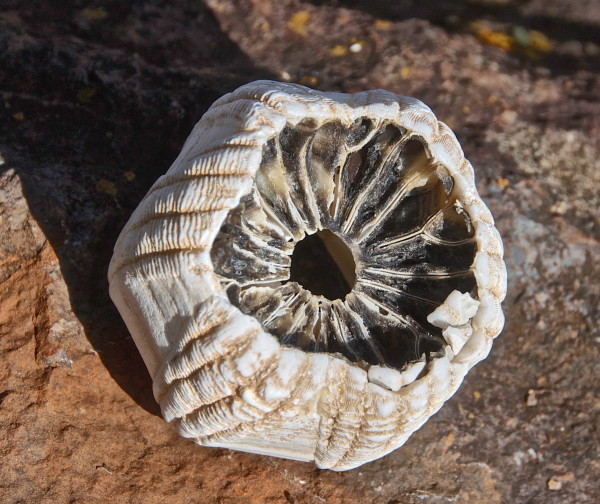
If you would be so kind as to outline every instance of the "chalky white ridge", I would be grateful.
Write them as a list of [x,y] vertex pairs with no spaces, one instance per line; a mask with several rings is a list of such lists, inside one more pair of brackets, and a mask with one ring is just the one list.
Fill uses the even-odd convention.
[[[293,84],[257,80],[217,100],[196,125],[169,171],[160,177],[132,215],[116,243],[109,271],[110,294],[126,323],[152,377],[155,396],[167,421],[176,424],[180,433],[204,446],[216,446],[317,463],[318,467],[345,471],[394,451],[453,395],[470,368],[488,355],[493,340],[501,331],[504,320],[500,304],[507,289],[502,243],[490,213],[476,192],[473,171],[452,132],[420,101],[379,90],[354,94],[324,93]],[[255,182],[267,144],[285,129],[304,126],[308,118],[315,129],[334,120],[347,128],[366,118],[376,125],[392,124],[407,137],[416,138],[425,146],[428,166],[438,166],[452,177],[454,205],[470,219],[476,251],[470,270],[477,286],[468,293],[455,290],[426,318],[433,328],[440,328],[447,345],[437,354],[411,360],[398,369],[383,363],[354,362],[339,352],[317,352],[286,345],[263,327],[267,323],[245,313],[230,301],[221,275],[216,274],[211,249],[224,222],[235,213],[243,198],[256,191]],[[374,311],[379,300],[365,297],[360,290],[374,285],[359,275],[353,296]],[[313,229],[298,231],[284,252],[289,257],[294,244]],[[376,219],[362,231],[361,240],[377,226]],[[274,216],[269,222],[273,229],[284,229]],[[361,267],[360,251],[354,247],[357,268]],[[320,186],[315,191],[316,202],[324,188]],[[277,183],[263,190],[278,191]]]

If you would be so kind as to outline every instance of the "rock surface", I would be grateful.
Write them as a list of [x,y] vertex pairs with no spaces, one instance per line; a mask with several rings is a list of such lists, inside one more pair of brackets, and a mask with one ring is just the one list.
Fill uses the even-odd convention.
[[[0,0],[0,495],[2,503],[181,503],[431,503],[462,502],[594,503],[600,492],[599,431],[600,283],[600,1],[587,0],[574,10],[567,0],[440,2],[220,0],[55,2],[37,8],[14,0]],[[178,437],[158,415],[145,366],[107,294],[106,269],[117,234],[153,181],[169,167],[194,123],[217,97],[256,77],[291,80],[321,89],[351,91],[379,87],[422,99],[455,130],[476,170],[480,192],[491,208],[505,241],[510,292],[504,305],[508,323],[488,359],[472,370],[459,392],[404,447],[382,459],[347,473],[318,471],[312,465],[196,446]]]

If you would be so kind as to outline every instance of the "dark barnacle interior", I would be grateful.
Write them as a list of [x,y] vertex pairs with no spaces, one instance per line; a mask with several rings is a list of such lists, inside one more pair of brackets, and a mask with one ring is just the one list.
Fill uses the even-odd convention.
[[266,144],[253,189],[228,216],[211,250],[215,270],[232,303],[256,319],[283,344],[298,347],[306,351],[338,353],[351,361],[399,368],[425,354],[428,358],[443,353],[444,343],[440,329],[428,324],[427,317],[454,290],[475,294],[476,284],[471,267],[477,250],[473,226],[457,195],[451,174],[430,156],[423,141],[391,123],[376,123],[365,116],[349,127],[335,121],[318,124],[313,118],[288,127]]

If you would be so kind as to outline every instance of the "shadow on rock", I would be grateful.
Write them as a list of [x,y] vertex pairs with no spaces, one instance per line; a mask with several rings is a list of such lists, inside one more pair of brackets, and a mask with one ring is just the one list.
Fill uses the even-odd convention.
[[[107,1],[105,10],[86,14],[67,6],[47,13],[43,31],[37,29],[45,16],[22,9],[15,16],[0,17],[0,83],[6,112],[0,116],[0,134],[6,167],[17,170],[30,210],[59,258],[61,270],[67,284],[72,308],[107,370],[124,391],[149,412],[159,414],[146,368],[125,326],[108,296],[107,267],[119,232],[152,183],[167,170],[193,126],[215,99],[248,81],[271,76],[253,66],[244,54],[218,28],[218,24],[204,4],[181,1],[187,15],[161,19],[152,1],[133,6]],[[96,29],[105,12],[111,23],[102,30]],[[121,37],[138,30],[134,41]],[[177,26],[193,21],[192,34],[189,26]],[[148,41],[139,38],[149,32]],[[63,34],[65,24],[71,33]]]

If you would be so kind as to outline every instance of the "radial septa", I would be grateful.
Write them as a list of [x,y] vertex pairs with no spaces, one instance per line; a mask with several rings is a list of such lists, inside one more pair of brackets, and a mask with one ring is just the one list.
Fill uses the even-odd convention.
[[237,210],[233,212],[228,220],[229,223],[238,225],[248,234],[253,234],[259,236],[264,240],[274,244],[275,245],[289,241],[292,237],[288,229],[280,221],[276,219],[273,213],[266,213],[271,207],[264,205],[255,186],[250,193],[242,199]]
[[287,240],[285,231],[282,226],[269,217],[256,199],[256,192],[254,191],[243,199],[239,206],[239,211],[232,214],[218,234],[211,250],[211,257],[217,274],[228,279],[234,279],[241,285],[287,280],[288,276],[290,263],[291,245]]
[[[251,237],[240,229],[231,225],[225,225],[222,229],[223,234],[218,236],[212,251],[212,258],[216,266],[214,272],[223,277],[239,279],[237,283],[241,286],[249,284],[270,282],[287,280],[289,275],[290,257],[274,246],[270,246],[255,235]],[[223,240],[223,236],[227,236],[227,244],[222,247],[219,241]]]
[[[475,287],[474,277],[470,270],[476,250],[473,229],[468,216],[454,197],[454,181],[446,169],[432,160],[421,139],[407,135],[401,128],[387,124],[376,125],[364,118],[347,127],[336,121],[318,125],[309,118],[293,127],[288,126],[263,149],[263,160],[257,174],[255,187],[221,230],[222,247],[232,247],[238,260],[215,256],[218,271],[227,285],[236,284],[241,288],[234,304],[253,316],[283,344],[314,352],[338,353],[353,361],[400,366],[426,352],[440,352],[444,344],[440,329],[429,324],[426,318],[455,289],[468,293]],[[317,234],[303,239],[321,227],[330,228],[360,249],[360,271],[353,292],[345,296],[350,286],[340,285],[339,292],[331,290],[337,285],[330,273],[337,269],[334,261],[310,241],[318,240]],[[301,287],[313,278],[313,294]],[[282,276],[279,266],[287,264],[286,277]],[[281,247],[279,256],[270,246]],[[244,260],[254,263],[244,267]],[[449,245],[454,253],[448,254]]]
[[[366,247],[374,245],[384,248],[402,241],[414,234],[426,231],[450,203],[450,197],[443,182],[438,176],[436,172],[432,171],[427,178],[423,177],[418,181],[419,185],[413,185],[413,187],[405,187],[403,194],[399,194],[403,189],[398,190],[398,193],[390,195],[389,200],[397,199],[394,208],[387,213],[379,215],[371,229],[365,228],[361,232],[359,240],[364,241]],[[414,176],[412,181],[417,182]],[[391,201],[390,205],[395,202]]]
[[334,305],[329,303],[321,309],[321,332],[322,336],[321,341],[326,341],[326,351],[330,353],[339,353],[354,362],[361,360],[361,355],[357,352],[353,341],[354,337],[348,326],[346,316]]
[[364,258],[365,264],[387,268],[406,268],[421,264],[427,265],[433,268],[442,267],[450,272],[465,271],[471,267],[476,250],[476,245],[475,241],[460,242],[453,246],[452,254],[448,253],[447,246],[429,241],[427,237],[422,235],[417,235],[407,240],[400,242],[393,247],[381,248],[373,246],[365,250]]
[[317,207],[318,207],[323,227],[332,227],[332,221],[330,213],[331,206],[334,201],[336,188],[335,181],[336,174],[347,153],[344,147],[347,139],[347,130],[338,122],[331,122],[323,125],[314,134],[310,151],[308,153],[306,165]]
[[313,342],[313,333],[312,329],[317,322],[318,311],[312,295],[295,283],[287,283],[276,288],[268,287],[253,286],[242,290],[239,295],[239,303],[245,313],[256,318],[266,330],[278,335],[280,343],[305,349],[311,346]]
[[374,364],[386,364],[386,359],[385,355],[388,350],[373,339],[368,326],[365,321],[365,315],[370,311],[360,301],[355,292],[351,292],[346,298],[343,303],[346,313],[352,324],[353,332],[356,335],[357,345],[360,354],[367,363]]
[[338,218],[341,231],[345,234],[352,236],[357,227],[360,227],[368,208],[375,208],[379,202],[385,187],[389,185],[389,180],[392,175],[393,167],[398,162],[398,152],[401,146],[402,134],[398,128],[388,125],[370,139],[364,146],[348,155],[346,162],[342,170],[340,180],[343,196],[341,200]]
[[[387,222],[395,222],[399,218],[395,215],[409,195],[426,193],[436,181],[432,179],[434,168],[427,156],[421,143],[416,140],[410,140],[404,144],[395,158],[382,167],[381,173],[385,175],[363,199],[360,209],[360,225],[351,230],[351,237],[360,242],[377,237],[379,228]],[[404,231],[404,223],[402,223],[400,232]],[[420,205],[417,210],[422,210]]]
[[387,311],[383,303],[379,303],[378,308],[373,311],[361,293],[357,293],[354,297],[353,303],[357,311],[364,313],[363,322],[369,333],[370,338],[376,348],[381,349],[381,354],[384,358],[384,364],[394,368],[401,369],[407,362],[418,360],[422,354],[420,340],[436,338],[431,335],[412,318],[405,316],[398,317],[391,307]]
[[256,176],[255,183],[264,205],[269,207],[268,213],[272,213],[285,227],[293,236],[297,240],[301,238],[305,231],[304,220],[294,203],[292,195],[293,189],[289,185],[286,171],[282,159],[281,147],[276,139],[272,139],[265,146],[263,150],[263,160]]
[[335,340],[330,343],[330,352],[338,352],[356,362],[363,361],[373,364],[383,364],[385,349],[380,347],[374,342],[368,329],[345,302],[332,305],[332,311],[335,315],[335,319],[337,323],[335,334]]
[[304,227],[308,233],[313,233],[321,226],[320,217],[307,169],[307,164],[315,133],[310,127],[311,120],[308,125],[302,123],[294,128],[286,127],[279,136],[279,141],[281,152],[281,159],[287,179],[287,184],[290,189],[291,202],[302,217]]

